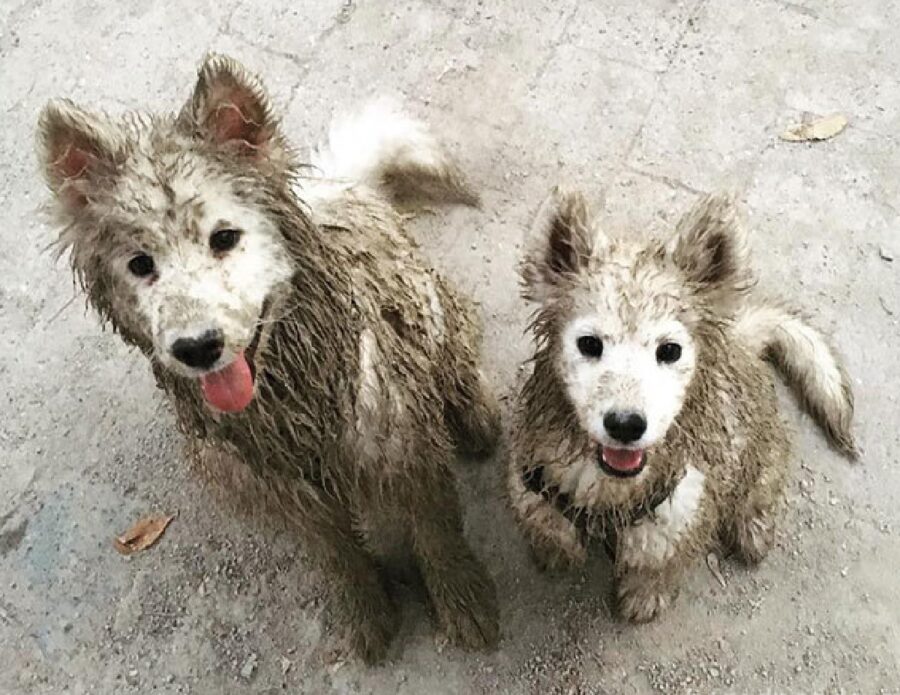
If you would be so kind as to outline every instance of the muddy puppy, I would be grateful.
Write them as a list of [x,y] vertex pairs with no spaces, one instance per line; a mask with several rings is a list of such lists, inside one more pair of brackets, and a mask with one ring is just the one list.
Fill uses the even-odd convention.
[[40,117],[39,140],[46,177],[54,194],[61,249],[69,253],[74,272],[100,316],[148,358],[157,381],[173,405],[193,461],[206,476],[254,510],[277,515],[302,534],[311,554],[329,570],[351,648],[369,663],[382,659],[399,622],[372,551],[379,532],[402,537],[417,563],[440,623],[452,642],[466,648],[488,647],[498,640],[498,613],[493,582],[466,543],[451,465],[455,447],[472,456],[488,454],[499,435],[498,408],[478,368],[480,333],[474,309],[423,261],[403,229],[396,203],[475,203],[458,170],[425,127],[383,100],[332,126],[329,143],[311,154],[311,166],[302,167],[287,143],[259,80],[230,58],[212,56],[202,66],[191,97],[177,116],[132,115],[116,121],[63,100],[49,103]]
[[669,243],[617,241],[607,237],[597,226],[580,194],[556,190],[538,213],[521,270],[525,298],[539,304],[532,324],[536,343],[532,371],[519,396],[508,485],[514,510],[540,564],[551,568],[583,563],[590,538],[602,539],[614,558],[619,610],[631,621],[649,621],[674,600],[684,566],[722,542],[750,563],[759,562],[771,549],[790,456],[788,435],[778,413],[775,390],[765,358],[770,359],[841,452],[853,457],[855,450],[850,428],[853,406],[849,382],[832,349],[815,330],[781,304],[762,301],[748,292],[752,282],[745,241],[728,199],[706,198],[682,219]]

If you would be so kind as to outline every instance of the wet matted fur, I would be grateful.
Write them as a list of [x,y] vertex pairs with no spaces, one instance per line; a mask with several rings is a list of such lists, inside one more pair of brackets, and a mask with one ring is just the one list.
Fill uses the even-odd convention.
[[157,382],[173,403],[191,457],[208,479],[240,498],[249,508],[277,515],[302,532],[312,556],[333,574],[337,606],[346,620],[350,648],[370,663],[383,658],[398,624],[366,533],[386,524],[400,530],[416,560],[442,626],[453,643],[470,648],[492,646],[499,637],[494,584],[465,541],[451,464],[455,446],[473,455],[489,453],[499,434],[498,408],[478,369],[480,331],[473,308],[424,263],[403,230],[396,200],[475,203],[459,171],[424,126],[385,101],[375,102],[357,116],[334,124],[328,145],[313,153],[312,166],[302,170],[284,138],[259,80],[230,58],[211,55],[203,64],[192,96],[178,116],[133,115],[117,121],[60,100],[47,105],[39,121],[39,144],[46,177],[54,194],[62,250],[69,252],[74,273],[102,318],[150,360]]
[[619,608],[625,619],[648,621],[674,599],[684,565],[721,542],[754,564],[770,550],[789,463],[789,438],[778,412],[774,384],[764,358],[771,359],[836,447],[853,458],[855,449],[850,428],[853,406],[849,382],[832,349],[816,331],[789,309],[755,296],[745,241],[729,198],[707,197],[682,219],[669,243],[613,240],[599,230],[581,194],[556,189],[538,213],[521,270],[524,296],[539,304],[533,323],[536,344],[531,373],[518,397],[508,485],[513,508],[540,564],[551,568],[583,563],[590,538],[602,538],[614,558]]

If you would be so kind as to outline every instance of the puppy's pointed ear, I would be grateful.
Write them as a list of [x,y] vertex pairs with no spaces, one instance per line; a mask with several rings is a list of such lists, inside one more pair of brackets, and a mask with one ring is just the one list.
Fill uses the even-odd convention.
[[748,288],[753,282],[746,237],[738,222],[733,196],[729,195],[706,196],[694,206],[678,223],[673,242],[672,256],[675,263],[698,291],[715,295],[725,299]]
[[580,192],[572,191],[557,186],[540,207],[528,236],[526,254],[520,267],[524,298],[540,302],[547,298],[553,287],[558,286],[561,280],[576,273],[585,266],[597,240],[591,227],[592,217],[586,201]]
[[178,123],[182,129],[218,147],[228,148],[241,155],[253,158],[268,157],[281,153],[282,148],[277,119],[273,116],[267,94],[260,80],[236,61],[226,56],[210,54],[199,69],[198,77],[192,96],[179,114]]
[[47,182],[64,208],[71,212],[81,209],[94,192],[115,175],[124,153],[124,140],[120,129],[103,116],[89,113],[67,100],[56,100],[48,103],[41,112],[38,124],[38,141],[39,155]]

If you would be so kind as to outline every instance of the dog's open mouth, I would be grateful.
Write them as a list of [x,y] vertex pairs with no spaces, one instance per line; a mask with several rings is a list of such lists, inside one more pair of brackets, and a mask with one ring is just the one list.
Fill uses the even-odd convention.
[[233,361],[222,369],[200,377],[201,389],[207,402],[217,410],[228,413],[242,412],[253,400],[256,371],[254,360],[261,339],[269,302],[266,302],[257,322],[257,326],[251,341],[246,348],[238,353]]
[[599,467],[606,473],[615,477],[626,478],[638,475],[644,469],[645,459],[643,450],[623,449],[599,445],[597,451],[597,459]]

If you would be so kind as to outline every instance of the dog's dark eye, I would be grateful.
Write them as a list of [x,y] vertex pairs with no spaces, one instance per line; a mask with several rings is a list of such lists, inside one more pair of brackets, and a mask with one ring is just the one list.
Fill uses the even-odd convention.
[[210,247],[215,253],[224,253],[234,248],[237,244],[240,238],[241,234],[239,230],[231,229],[222,229],[212,234],[209,241]]
[[668,364],[676,362],[680,359],[683,350],[679,344],[672,342],[667,342],[659,345],[656,351],[656,357],[658,362]]
[[135,256],[129,261],[128,266],[129,271],[135,276],[143,278],[152,275],[155,271],[155,264],[152,257],[146,254],[140,254]]
[[603,351],[603,343],[601,339],[595,336],[582,336],[577,339],[576,345],[582,355],[593,358],[601,358]]

